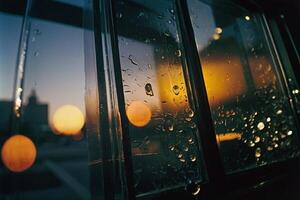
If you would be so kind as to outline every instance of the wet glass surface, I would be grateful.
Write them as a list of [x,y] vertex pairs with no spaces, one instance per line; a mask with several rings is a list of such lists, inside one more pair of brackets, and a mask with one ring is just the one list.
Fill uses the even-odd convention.
[[[0,108],[1,112],[0,125],[1,160],[0,165],[0,199],[31,199],[90,199],[87,140],[85,133],[85,108],[84,99],[85,95],[84,80],[83,28],[45,20],[40,18],[41,13],[34,13],[43,7],[38,7],[39,9],[32,9],[25,18],[24,26],[22,30],[23,15],[1,12],[0,17],[0,84]],[[9,8],[13,10],[19,8]]]
[[291,91],[286,86],[287,81],[291,82],[295,80],[287,79],[276,55],[262,17],[231,3],[225,3],[220,4],[207,1],[189,0],[188,5],[196,42],[201,64],[218,144],[226,172],[231,173],[295,157],[299,154],[296,117],[293,108],[292,95],[298,94],[298,89]]
[[119,50],[121,65],[127,117],[130,123],[129,130],[133,157],[133,161],[135,190],[138,197],[152,193],[159,192],[191,183],[195,185],[193,193],[199,193],[197,184],[204,180],[205,175],[204,165],[199,148],[199,143],[197,129],[194,119],[195,115],[193,101],[190,97],[187,85],[188,80],[184,75],[185,60],[181,46],[181,40],[179,36],[178,19],[174,1],[156,1],[155,5],[148,1],[141,1],[117,1],[116,12]]

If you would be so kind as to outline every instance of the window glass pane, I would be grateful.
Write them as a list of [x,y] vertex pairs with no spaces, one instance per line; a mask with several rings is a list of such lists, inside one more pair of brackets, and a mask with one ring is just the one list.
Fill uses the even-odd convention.
[[[26,17],[25,29],[17,34],[10,24],[0,29],[1,39],[3,34],[7,34],[7,43],[19,45],[20,35],[25,40],[21,40],[19,52],[25,58],[23,61],[17,60],[18,48],[5,52],[11,54],[0,61],[2,65],[11,61],[7,59],[12,55],[14,59],[10,65],[10,70],[19,74],[23,72],[23,75],[17,78],[16,88],[10,87],[6,88],[11,95],[15,91],[14,108],[6,111],[1,109],[1,115],[11,116],[11,121],[6,132],[0,134],[1,139],[0,192],[0,199],[18,199],[22,200],[47,199],[90,199],[87,140],[85,133],[84,75],[83,32],[82,28],[59,23],[60,17],[56,18],[57,22],[53,22],[51,16],[52,10],[48,10],[48,13],[38,13],[40,9],[45,11],[44,4],[33,3],[31,12]],[[71,14],[68,18],[80,18],[83,16]],[[1,69],[1,84],[7,82],[2,80],[2,66]],[[43,19],[44,15],[48,16],[47,20]],[[18,17],[21,21],[23,16]],[[1,49],[1,59],[3,54]]]
[[22,17],[4,12],[0,12],[0,113],[1,111],[0,118],[0,142],[2,143],[3,139],[1,136],[9,130],[10,112],[12,108],[12,101],[14,82],[14,78],[17,54],[19,42],[18,38],[19,38],[21,30],[22,21]]
[[199,143],[197,129],[194,120],[194,111],[193,100],[190,96],[187,80],[184,75],[185,59],[182,52],[179,34],[177,14],[174,1],[166,0],[158,1],[154,4],[150,1],[136,0],[138,1],[117,1],[117,23],[118,39],[127,117],[130,123],[129,130],[130,134],[133,158],[134,178],[136,194],[141,197],[147,193],[157,192],[181,186],[189,182],[197,183],[204,180],[204,172],[203,163],[199,149]]
[[298,155],[298,138],[295,117],[291,105],[290,96],[285,84],[285,78],[278,61],[275,55],[261,16],[251,13],[247,10],[231,3],[222,2],[222,4],[208,3],[210,1],[189,0],[188,5],[203,73],[218,144],[223,160],[226,171],[230,173],[287,159]]

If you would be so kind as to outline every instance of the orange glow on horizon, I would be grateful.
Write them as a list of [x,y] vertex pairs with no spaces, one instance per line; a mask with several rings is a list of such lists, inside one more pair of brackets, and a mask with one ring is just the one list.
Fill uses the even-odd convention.
[[219,145],[222,142],[236,140],[240,140],[242,136],[241,133],[231,132],[233,133],[220,133],[216,135],[217,141]]
[[126,111],[127,117],[130,123],[137,127],[143,127],[147,125],[150,121],[152,116],[152,113],[150,109],[147,105],[140,101],[134,101],[128,106]]
[[27,137],[23,135],[14,135],[5,141],[4,145],[2,147],[1,156],[4,164],[10,171],[15,172],[22,172],[26,170],[32,166],[36,158],[36,154],[37,154],[36,148],[33,142]]
[[246,92],[246,84],[243,69],[239,59],[237,58],[231,60],[231,63],[224,62],[224,59],[213,58],[202,62],[202,66],[203,74],[205,82],[208,98],[210,106],[215,106],[226,101],[230,100],[235,97],[241,95]]
[[74,135],[79,134],[81,130],[84,125],[85,120],[83,115],[81,111],[75,106],[71,105],[65,105],[63,106],[62,106],[56,110],[53,116],[53,125],[55,130],[59,133],[65,135]]

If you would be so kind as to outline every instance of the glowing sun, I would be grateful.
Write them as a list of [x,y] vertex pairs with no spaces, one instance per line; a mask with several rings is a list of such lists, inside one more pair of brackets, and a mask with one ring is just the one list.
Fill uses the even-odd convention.
[[147,105],[140,101],[133,101],[127,108],[126,112],[127,116],[128,119],[130,123],[137,127],[143,127],[147,125],[150,122],[152,114],[151,111]]
[[36,158],[36,148],[33,142],[28,137],[21,135],[15,135],[6,140],[2,148],[1,154],[2,160],[4,164],[10,171],[15,172],[22,172],[31,167],[33,164]]
[[81,130],[84,125],[84,117],[82,113],[76,106],[70,105],[65,105],[57,109],[53,116],[53,125],[56,131],[60,133],[60,134],[69,135],[74,135],[79,134]]

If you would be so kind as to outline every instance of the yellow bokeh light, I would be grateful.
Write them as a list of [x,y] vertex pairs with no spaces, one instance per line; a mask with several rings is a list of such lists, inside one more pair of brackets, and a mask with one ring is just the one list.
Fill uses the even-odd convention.
[[56,131],[61,134],[66,135],[74,135],[79,134],[81,130],[84,125],[84,117],[82,113],[76,106],[70,105],[65,105],[56,110],[56,111],[53,116],[53,125]]
[[140,101],[133,101],[127,108],[126,112],[127,116],[128,119],[130,123],[137,127],[143,127],[147,125],[150,121],[151,119],[152,113],[148,106],[142,102]]
[[2,148],[1,154],[2,160],[4,164],[10,171],[15,172],[22,172],[26,170],[32,166],[36,158],[36,148],[33,142],[28,137],[21,135],[15,135],[7,139]]

